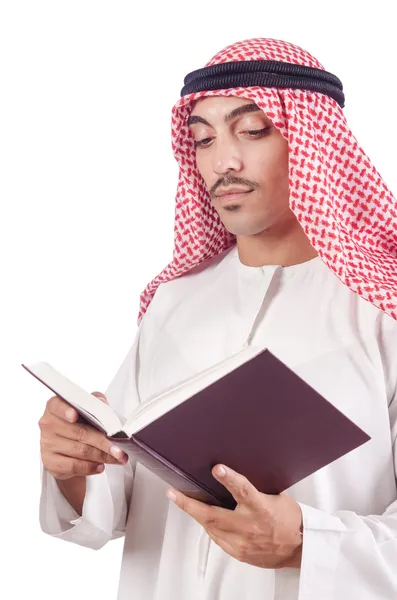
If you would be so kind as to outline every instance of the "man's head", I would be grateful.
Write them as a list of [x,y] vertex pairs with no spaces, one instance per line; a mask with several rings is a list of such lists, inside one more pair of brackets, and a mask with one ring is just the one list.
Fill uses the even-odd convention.
[[[396,270],[397,226],[396,200],[350,130],[342,109],[345,101],[342,84],[336,76],[326,71],[319,61],[304,49],[282,40],[257,38],[238,42],[221,50],[201,69],[193,71],[186,76],[180,99],[172,109],[172,149],[180,167],[175,212],[175,244],[172,261],[142,292],[138,322],[142,318],[159,285],[182,275],[236,243],[236,235],[241,237],[267,231],[290,226],[288,204],[308,241],[328,267],[352,290],[397,319]],[[234,201],[228,209],[220,202],[219,193],[234,186],[253,191]],[[259,107],[264,112],[255,111],[225,123],[225,115],[245,104]],[[200,116],[208,125],[187,123],[190,116]],[[256,129],[264,129],[272,125],[267,133],[250,135]],[[206,142],[196,149],[193,141],[202,141]]]
[[[216,96],[204,98],[196,102],[188,120],[194,139],[197,167],[208,189],[212,203],[226,229],[235,236],[251,236],[272,229],[298,226],[296,218],[289,207],[288,162],[288,143],[266,115],[253,101],[237,97]],[[225,194],[234,192],[239,194],[231,197]]]

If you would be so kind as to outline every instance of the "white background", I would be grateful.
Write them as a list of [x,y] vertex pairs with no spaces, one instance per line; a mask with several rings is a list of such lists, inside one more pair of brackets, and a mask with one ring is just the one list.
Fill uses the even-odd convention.
[[170,146],[170,113],[188,72],[203,66],[214,54],[228,44],[252,37],[271,37],[296,43],[315,55],[325,67],[343,80],[346,96],[346,114],[352,130],[391,188],[397,190],[395,141],[397,136],[395,1],[359,2],[286,2],[157,2],[61,0],[3,0],[0,6],[0,190],[1,309],[0,313],[1,405],[1,560],[0,597],[22,600],[27,594],[44,599],[116,598],[123,540],[113,541],[97,552],[51,538],[41,533],[37,519],[40,485],[38,421],[50,394],[22,369],[19,363],[46,360],[89,391],[104,391],[131,345],[135,333],[139,296],[144,287],[172,258],[174,203],[178,171]]

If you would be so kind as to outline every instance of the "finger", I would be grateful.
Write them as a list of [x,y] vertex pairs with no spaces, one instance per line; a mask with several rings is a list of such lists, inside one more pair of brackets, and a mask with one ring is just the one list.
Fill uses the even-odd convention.
[[247,478],[228,467],[224,465],[216,465],[212,471],[213,476],[230,492],[238,504],[246,505],[253,507],[258,505],[260,492],[249,482]]
[[181,509],[192,517],[201,525],[205,528],[213,530],[218,529],[227,529],[227,522],[233,512],[229,510],[214,506],[211,506],[197,500],[188,497],[172,488],[167,491],[167,497],[171,500]]
[[52,440],[56,435],[64,438],[92,446],[106,454],[110,454],[124,465],[128,461],[128,457],[123,450],[109,440],[105,435],[94,428],[88,425],[80,423],[68,423],[50,414],[45,413],[38,423],[42,433],[42,438],[44,438]]
[[[79,416],[77,410],[73,408],[70,404],[58,396],[52,396],[47,403],[47,409],[51,414],[69,422],[76,422]],[[95,396],[105,403],[109,404],[106,397],[103,393],[99,392],[93,392],[91,395]]]
[[118,460],[109,453],[104,452],[90,445],[82,443],[78,441],[72,440],[56,435],[50,438],[42,437],[41,442],[40,442],[42,454],[50,453],[55,454],[59,454],[67,457],[104,464],[121,464],[119,460]]
[[93,395],[103,401],[104,403],[109,405],[109,403],[106,397],[106,395],[101,392],[92,392],[91,395]]
[[72,407],[66,401],[62,399],[58,396],[52,396],[48,401],[46,406],[46,410],[52,415],[58,417],[58,418],[68,422],[76,422],[78,418],[78,414],[76,410]]
[[71,458],[56,454],[48,455],[45,465],[46,469],[56,478],[61,479],[65,479],[77,476],[87,476],[96,474],[103,472],[104,468],[103,464]]

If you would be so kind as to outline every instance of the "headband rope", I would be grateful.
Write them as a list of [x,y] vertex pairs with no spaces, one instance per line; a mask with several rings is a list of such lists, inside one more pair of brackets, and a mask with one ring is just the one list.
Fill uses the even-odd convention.
[[343,108],[345,104],[345,98],[342,83],[338,77],[324,70],[278,61],[256,60],[252,61],[227,62],[196,70],[188,74],[184,80],[184,86],[181,91],[181,97],[193,93],[205,91],[254,86],[279,88],[302,89],[324,94],[332,98]]

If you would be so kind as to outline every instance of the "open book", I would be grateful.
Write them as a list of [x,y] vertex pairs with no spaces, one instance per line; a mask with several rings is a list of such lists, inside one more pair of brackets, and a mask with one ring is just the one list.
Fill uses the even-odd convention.
[[370,437],[265,348],[255,354],[242,352],[186,381],[144,402],[122,423],[111,407],[73,383],[45,362],[22,366],[57,395],[74,407],[83,418],[118,444],[132,460],[140,462],[170,485],[189,496],[210,504],[231,508],[236,507],[232,495],[211,475],[211,468],[218,463],[223,463],[247,477],[259,491],[269,494],[277,494],[368,441]]

